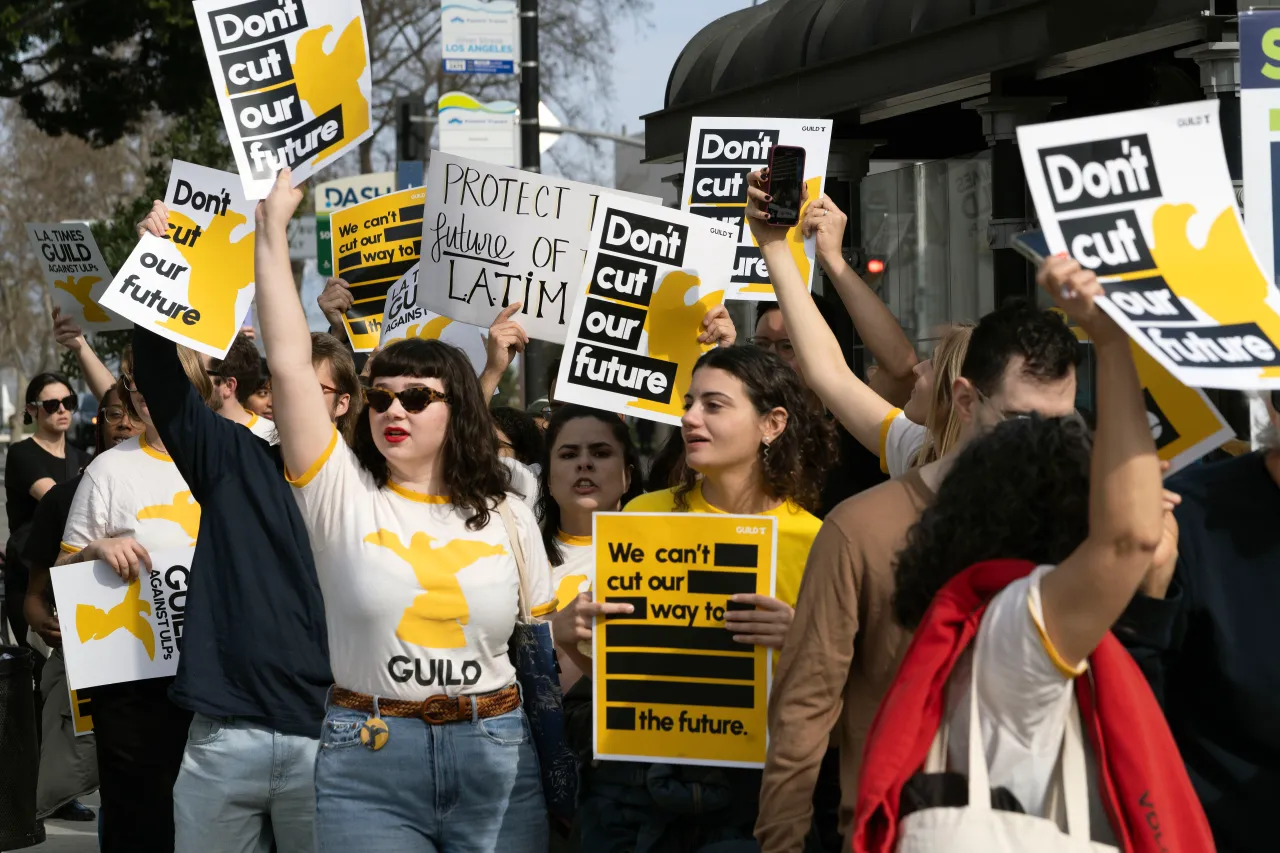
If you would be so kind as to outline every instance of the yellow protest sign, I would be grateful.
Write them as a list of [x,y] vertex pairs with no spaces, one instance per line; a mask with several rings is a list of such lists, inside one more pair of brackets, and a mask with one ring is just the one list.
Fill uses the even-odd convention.
[[378,197],[354,206],[333,212],[330,219],[332,237],[334,274],[349,284],[354,302],[344,318],[344,324],[356,352],[370,352],[379,344],[385,303],[390,287],[418,263],[422,237],[422,222],[426,191],[425,187],[417,187]]
[[93,722],[91,714],[91,697],[81,696],[77,691],[69,689],[71,710],[74,732],[77,737],[84,735],[91,734],[93,730]]
[[[1235,438],[1234,432],[1204,392],[1183,384],[1151,356],[1134,340],[1130,338],[1130,348],[1143,392],[1144,402],[1159,458],[1170,463],[1169,475],[1174,473]],[[1088,342],[1089,338],[1082,328],[1072,325],[1070,329],[1079,341]],[[1058,308],[1054,312],[1066,317]]]
[[593,634],[594,744],[595,758],[743,767],[762,767],[767,745],[767,702],[772,663],[767,648],[737,643],[724,625],[725,611],[747,607],[729,601],[738,592],[773,596],[777,533],[774,519],[768,517],[677,513],[598,513],[594,518],[597,600],[633,604],[635,613],[597,621]]

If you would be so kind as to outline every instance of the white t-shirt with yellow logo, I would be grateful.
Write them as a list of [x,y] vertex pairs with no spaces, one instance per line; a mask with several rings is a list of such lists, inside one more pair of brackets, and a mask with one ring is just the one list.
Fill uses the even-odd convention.
[[[506,652],[517,617],[519,572],[502,517],[494,510],[484,530],[470,530],[465,515],[444,498],[411,491],[392,482],[380,489],[335,431],[328,450],[306,473],[291,480],[310,538],[326,610],[331,664],[336,685],[376,696],[417,701],[436,695],[478,695],[502,689],[514,682],[515,674]],[[555,610],[549,566],[533,512],[515,497],[507,501],[523,544],[532,614],[542,616]]]
[[552,579],[556,593],[557,607],[564,608],[580,593],[590,591],[594,583],[595,565],[595,553],[591,536],[572,536],[559,530],[557,537],[563,562],[558,566],[551,567]]
[[131,536],[150,552],[194,546],[199,527],[200,508],[169,455],[148,445],[143,435],[128,440],[96,457],[85,471],[72,503],[62,539],[62,549],[69,553],[79,552],[96,539]]
[[278,434],[274,422],[271,420],[260,416],[255,413],[250,413],[251,419],[245,426],[258,437],[273,445],[278,444]]

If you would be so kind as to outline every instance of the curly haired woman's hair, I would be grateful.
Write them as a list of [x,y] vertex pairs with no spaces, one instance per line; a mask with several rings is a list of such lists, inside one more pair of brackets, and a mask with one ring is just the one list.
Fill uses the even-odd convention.
[[510,406],[500,406],[489,409],[495,427],[506,435],[516,460],[527,466],[540,463],[545,455],[544,446],[545,442],[543,433],[530,414]]
[[[765,453],[763,443],[760,448],[764,492],[772,498],[792,501],[812,513],[820,509],[821,491],[827,472],[837,459],[838,451],[834,429],[824,416],[808,400],[796,373],[773,353],[757,347],[744,346],[712,349],[701,356],[693,369],[694,376],[700,370],[710,368],[723,370],[741,381],[756,412],[762,415],[776,408],[784,408],[788,414],[786,427]],[[697,473],[686,466],[674,491],[676,510],[688,511],[688,497],[697,483]]]
[[1085,540],[1088,530],[1090,440],[1083,422],[1075,418],[1043,418],[1036,416],[1010,419],[974,441],[958,455],[932,503],[908,532],[907,543],[896,561],[893,606],[896,622],[911,631],[919,625],[937,592],[956,575],[978,562],[994,559],[1024,559],[1038,564],[1059,564]]
[[[449,501],[468,515],[468,529],[479,530],[488,526],[491,511],[510,489],[510,471],[498,457],[496,436],[481,387],[470,362],[460,349],[437,340],[410,338],[393,343],[370,359],[369,372],[372,384],[389,377],[436,378],[442,381],[450,409],[442,450],[443,479]],[[374,441],[370,424],[370,408],[364,406],[356,423],[353,450],[363,467],[370,472],[379,487],[385,486],[389,478],[387,463]]]
[[545,550],[552,566],[562,565],[564,560],[557,535],[561,527],[561,509],[550,493],[550,473],[552,458],[559,433],[571,421],[590,417],[606,425],[622,449],[624,467],[630,472],[630,485],[619,502],[624,506],[644,491],[641,480],[639,456],[629,428],[616,414],[570,403],[554,411],[546,429],[545,444],[539,476],[539,495],[536,511],[540,523]]

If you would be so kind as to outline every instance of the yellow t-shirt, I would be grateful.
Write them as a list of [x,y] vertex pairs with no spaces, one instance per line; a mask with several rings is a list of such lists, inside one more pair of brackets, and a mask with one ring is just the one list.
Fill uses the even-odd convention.
[[[791,606],[795,606],[809,551],[821,525],[821,520],[788,500],[773,510],[762,514],[777,519],[776,597]],[[624,507],[624,512],[676,512],[674,490],[667,489],[642,495],[634,499]],[[688,494],[688,512],[723,513],[723,511],[709,504],[702,495],[701,482]]]

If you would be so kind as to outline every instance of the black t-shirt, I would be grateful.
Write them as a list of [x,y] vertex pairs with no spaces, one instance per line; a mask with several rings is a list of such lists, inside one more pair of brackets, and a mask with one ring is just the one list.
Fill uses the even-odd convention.
[[77,474],[74,478],[55,485],[43,497],[37,507],[30,526],[22,556],[29,565],[44,568],[52,567],[60,555],[60,548],[70,509],[84,474]]
[[140,328],[133,333],[135,377],[165,447],[202,510],[186,601],[183,643],[177,673],[168,695],[177,706],[213,717],[236,717],[251,720],[286,734],[318,737],[322,724],[326,692],[331,684],[324,606],[308,536],[279,452],[245,428],[209,410],[185,375],[174,344]]
[[89,461],[89,456],[68,442],[65,445],[65,457],[61,458],[49,453],[31,437],[11,445],[7,453],[5,472],[6,506],[11,540],[21,553],[28,527],[35,513],[38,502],[30,493],[31,486],[42,479],[51,478],[58,484],[74,478]]
[[1269,474],[1263,453],[1253,453],[1220,462],[1193,466],[1169,479],[1168,488],[1183,496],[1175,515],[1179,524],[1179,558],[1167,598],[1158,601],[1138,594],[1114,629],[1141,667],[1159,700],[1214,833],[1217,849],[1226,853],[1275,849],[1271,811],[1280,795],[1280,659],[1276,655],[1276,606],[1280,599],[1280,537],[1275,530],[1280,514],[1280,488]]

